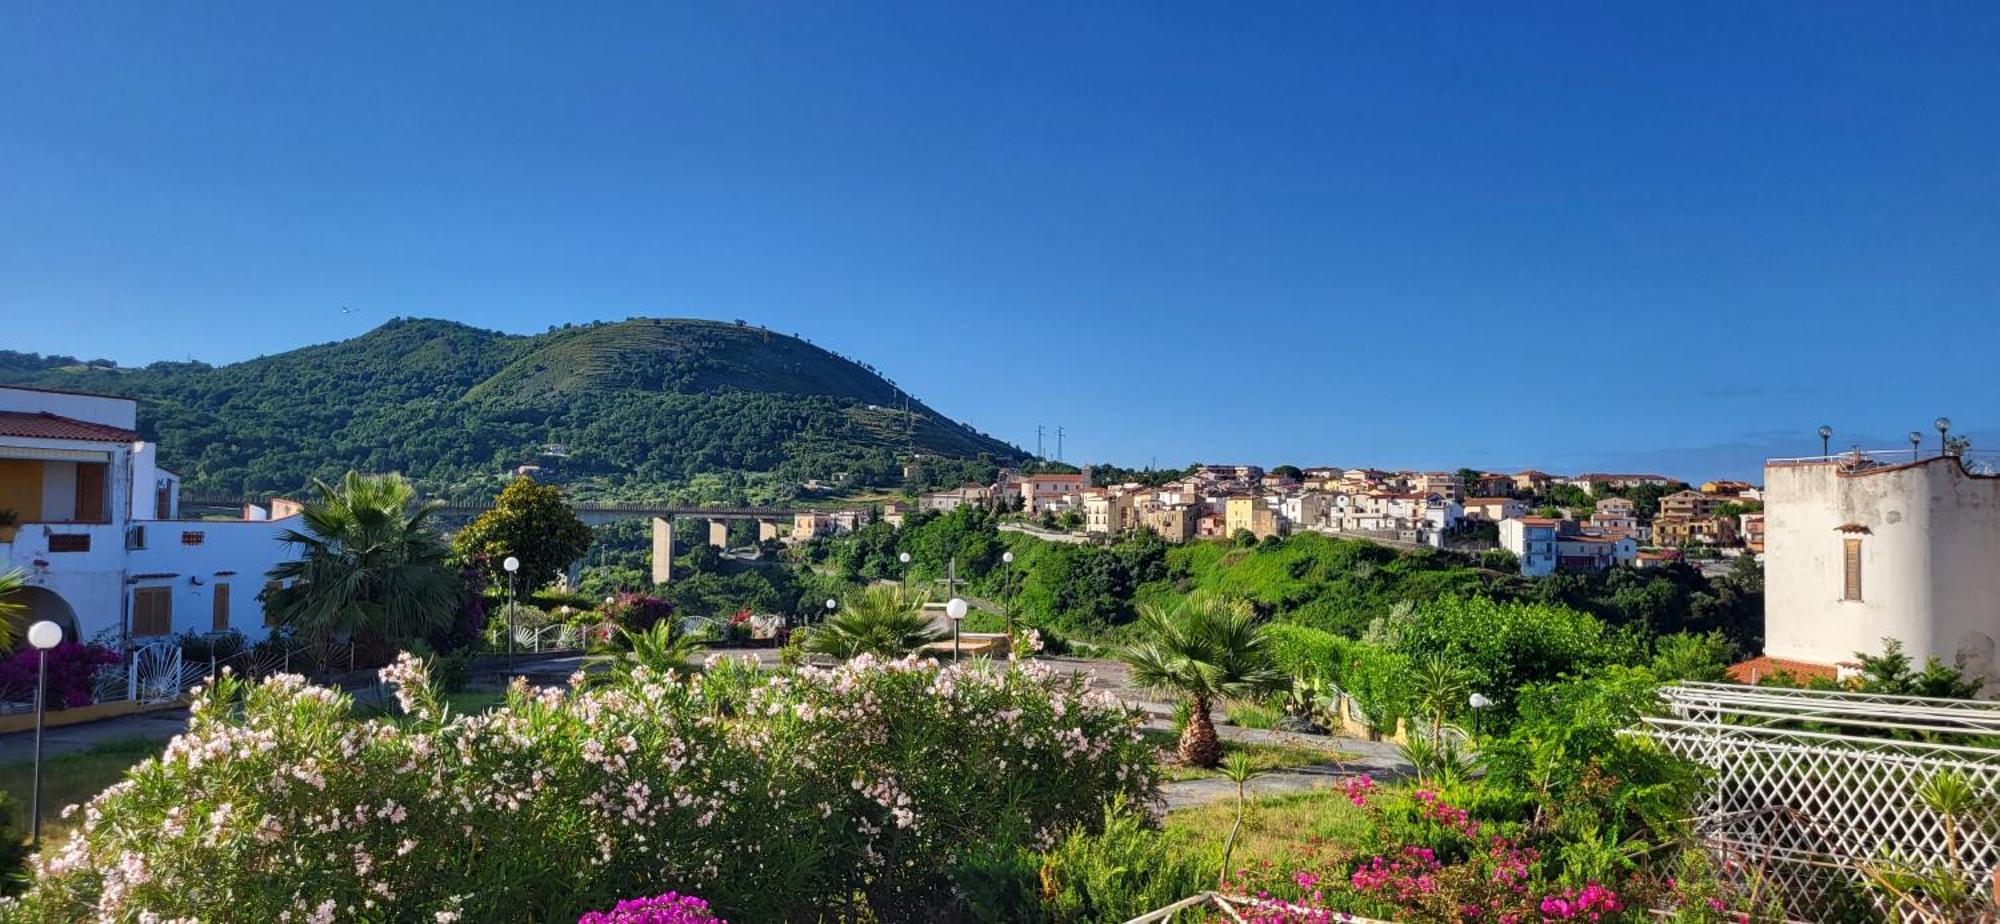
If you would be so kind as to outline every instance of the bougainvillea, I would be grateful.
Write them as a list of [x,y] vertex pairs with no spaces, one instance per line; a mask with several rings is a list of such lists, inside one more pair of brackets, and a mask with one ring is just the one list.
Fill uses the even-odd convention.
[[[122,659],[118,653],[104,646],[65,640],[48,651],[46,701],[49,707],[57,709],[85,706],[92,702],[92,680],[101,668],[120,663]],[[39,650],[23,644],[20,649],[0,663],[0,696],[25,701],[33,699],[37,679]]]
[[670,892],[656,897],[621,900],[611,911],[590,911],[579,917],[577,924],[727,924],[714,916],[708,903],[699,898]]
[[475,716],[447,713],[418,661],[405,657],[382,673],[395,686],[407,719],[356,721],[346,696],[288,675],[253,684],[226,677],[195,699],[189,731],[85,806],[78,836],[46,850],[23,902],[0,909],[0,920],[484,921],[561,919],[635,895],[693,891],[740,921],[785,919],[862,897],[878,914],[946,901],[960,860],[975,848],[1046,846],[1060,832],[1096,822],[1112,797],[1153,798],[1158,783],[1135,716],[1073,676],[1038,667],[859,659],[842,667],[723,682],[640,670],[614,682],[578,689],[513,687],[504,706]]

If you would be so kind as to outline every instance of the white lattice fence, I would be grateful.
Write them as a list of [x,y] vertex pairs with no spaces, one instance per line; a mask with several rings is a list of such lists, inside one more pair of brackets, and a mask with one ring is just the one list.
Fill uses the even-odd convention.
[[1973,894],[1985,893],[1993,871],[2000,868],[2000,831],[1975,827],[1957,830],[1957,856],[1952,858],[1944,819],[1921,802],[1916,789],[1941,771],[1956,771],[1988,795],[2000,793],[2000,751],[1988,746],[2000,730],[2000,703],[1697,684],[1666,688],[1667,715],[1647,720],[1649,734],[1672,752],[1707,768],[1713,775],[1698,817],[1697,833],[1746,876],[1763,876],[1762,888],[1778,892],[1792,917],[1834,921],[1858,901],[1882,905],[1880,895],[1864,887],[1862,867],[1890,863],[1916,868],[1961,870]]

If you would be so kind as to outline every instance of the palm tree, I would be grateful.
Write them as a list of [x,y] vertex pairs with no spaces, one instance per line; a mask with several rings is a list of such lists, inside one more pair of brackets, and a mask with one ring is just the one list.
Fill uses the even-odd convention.
[[1209,711],[1216,700],[1227,697],[1250,697],[1281,689],[1288,678],[1274,663],[1264,631],[1247,603],[1200,595],[1181,599],[1171,607],[1142,606],[1139,617],[1145,640],[1126,648],[1120,655],[1130,669],[1132,680],[1143,687],[1183,697],[1190,710],[1178,744],[1178,753],[1184,764],[1211,769],[1220,762],[1221,749]]
[[922,595],[907,595],[900,586],[875,585],[853,596],[831,617],[811,631],[803,646],[807,651],[847,659],[865,653],[891,658],[900,656],[948,636],[923,610],[927,598]]
[[12,651],[19,627],[17,623],[27,611],[26,604],[16,599],[25,587],[25,573],[19,570],[0,573],[0,652]]
[[280,623],[319,640],[364,629],[396,642],[448,628],[458,607],[458,577],[447,565],[448,546],[427,524],[439,503],[418,501],[414,486],[400,475],[365,475],[349,471],[338,486],[314,479],[319,499],[304,506],[304,532],[288,529],[280,539],[302,550],[302,557],[278,564],[268,573],[269,580],[285,585],[265,592],[265,604]]
[[701,647],[704,638],[699,634],[683,631],[672,617],[658,621],[648,629],[636,631],[622,628],[618,630],[630,649],[616,663],[614,669],[623,674],[630,674],[641,666],[657,673],[687,670],[689,660]]

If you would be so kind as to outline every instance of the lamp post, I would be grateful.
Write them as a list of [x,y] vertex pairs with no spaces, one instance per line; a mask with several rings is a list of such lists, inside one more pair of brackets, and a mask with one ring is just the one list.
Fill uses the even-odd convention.
[[37,650],[38,666],[34,703],[36,720],[33,750],[33,763],[31,801],[31,846],[38,847],[41,815],[39,807],[45,703],[47,652],[61,642],[63,634],[61,627],[52,621],[42,620],[30,626],[27,635],[28,641]]
[[836,599],[830,597],[824,602],[824,606],[828,619],[832,616],[837,609],[838,603]]
[[508,653],[510,665],[514,660],[515,654],[516,614],[516,574],[521,566],[518,558],[510,555],[503,560],[503,568],[508,576]]
[[1483,711],[1495,704],[1490,698],[1481,693],[1475,692],[1469,696],[1468,704],[1473,711],[1474,723],[1474,734],[1475,740],[1481,733],[1481,720]]
[[953,597],[948,602],[946,606],[947,616],[952,620],[953,638],[954,664],[961,659],[960,642],[960,625],[968,611],[968,604],[963,598]]
[[898,561],[902,567],[901,572],[901,578],[907,590],[908,571],[912,560],[912,554],[906,550],[898,554]]
[[1922,436],[1920,431],[1913,430],[1907,435],[1912,448],[1912,460],[1915,461],[1919,459]]
[[1951,425],[1950,418],[1940,416],[1932,423],[1940,436],[1941,454],[1948,454],[1949,444],[1947,435]]
[[1012,567],[1015,556],[1011,550],[1002,553],[1002,561],[1008,570],[1003,583],[1003,598],[1002,602],[1005,614],[1007,635],[1010,654],[1014,654],[1015,634],[1014,614],[1012,608],[1014,571]]
[[1828,425],[1821,425],[1817,431],[1817,435],[1822,439],[1822,458],[1826,457],[1830,455],[1830,438],[1833,433],[1833,429]]

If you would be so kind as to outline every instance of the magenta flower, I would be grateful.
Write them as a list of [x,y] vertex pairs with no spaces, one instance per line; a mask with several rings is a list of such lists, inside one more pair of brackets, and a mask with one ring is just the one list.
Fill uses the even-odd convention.
[[610,912],[588,911],[578,920],[578,924],[727,924],[713,915],[707,902],[699,898],[671,892],[656,897],[621,900]]

